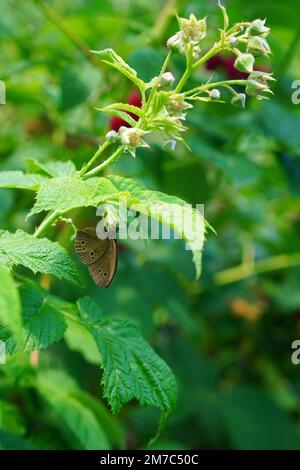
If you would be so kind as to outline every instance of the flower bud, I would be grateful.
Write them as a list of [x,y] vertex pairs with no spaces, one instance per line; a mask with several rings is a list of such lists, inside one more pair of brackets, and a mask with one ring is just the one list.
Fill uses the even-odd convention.
[[166,104],[166,108],[169,113],[176,116],[181,115],[181,113],[187,109],[192,108],[193,106],[185,101],[184,100],[184,95],[180,94],[174,94],[172,95],[171,95]]
[[107,133],[105,137],[105,140],[111,142],[111,143],[115,143],[117,140],[119,136],[119,133],[113,130],[112,130],[108,132]]
[[217,89],[212,89],[209,93],[209,97],[213,100],[220,100],[221,96],[221,94],[219,90]]
[[151,87],[155,86],[159,89],[162,90],[170,88],[170,87],[173,83],[175,80],[175,78],[171,72],[166,72],[159,76],[155,77],[151,80],[150,85]]
[[271,29],[265,26],[266,20],[257,19],[255,20],[254,20],[246,30],[246,34],[249,36],[255,36],[257,35],[262,36],[266,36],[269,34],[270,30]]
[[245,53],[241,53],[236,59],[234,65],[236,69],[242,72],[249,73],[253,72],[253,68],[255,61],[255,60],[252,54]]
[[148,147],[148,144],[142,140],[142,136],[148,132],[142,130],[138,128],[129,128],[122,126],[120,129],[120,137],[121,141],[125,148],[125,149],[131,153],[134,158],[135,156],[135,151],[137,147]]
[[192,56],[195,61],[196,61],[200,58],[201,52],[201,50],[199,46],[194,46],[192,52]]
[[177,32],[176,34],[170,37],[167,41],[167,47],[180,53],[183,53],[184,51],[184,46],[182,38],[182,34],[181,32]]
[[268,81],[275,81],[271,74],[260,71],[253,71],[249,76],[247,82],[246,89],[246,93],[249,95],[261,96],[263,92],[264,93],[272,93],[272,92],[269,88]]
[[175,149],[177,143],[176,140],[173,139],[165,141],[164,146],[167,149],[173,152]]
[[244,93],[239,93],[234,96],[233,96],[231,100],[231,104],[235,105],[236,106],[245,108],[246,96]]
[[159,77],[160,81],[160,83],[159,83],[162,88],[168,88],[174,83],[175,79],[174,75],[170,72],[165,72]]
[[253,36],[249,38],[247,48],[247,52],[250,53],[255,56],[263,56],[267,55],[271,53],[271,50],[266,39],[260,36]]
[[182,33],[183,40],[190,44],[194,44],[197,45],[202,39],[206,37],[206,18],[199,20],[191,13],[189,19],[181,18],[179,20]]
[[232,37],[230,38],[229,39],[230,45],[234,47],[238,44],[238,38],[236,37]]

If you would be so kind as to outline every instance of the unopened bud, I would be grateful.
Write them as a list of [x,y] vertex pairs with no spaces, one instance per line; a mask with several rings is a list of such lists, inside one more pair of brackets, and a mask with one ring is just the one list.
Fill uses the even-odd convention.
[[221,94],[219,90],[217,89],[212,89],[209,93],[209,97],[213,100],[219,100],[221,98]]
[[244,93],[239,93],[232,97],[231,104],[235,105],[236,106],[245,108],[246,96]]
[[253,72],[253,68],[255,61],[254,56],[251,54],[245,53],[241,53],[237,58],[234,65],[236,69],[242,72],[249,73]]
[[266,36],[269,34],[270,30],[271,29],[265,26],[266,20],[257,19],[255,20],[254,20],[246,30],[246,34],[249,36],[255,36],[257,35],[262,36]]
[[232,38],[229,38],[230,45],[234,47],[238,44],[238,38],[234,37],[230,37]]
[[263,93],[272,93],[270,89],[269,88],[268,81],[275,81],[271,74],[259,71],[253,71],[249,76],[247,82],[246,89],[246,93],[249,95],[255,95],[257,96],[262,94]]
[[170,72],[164,72],[160,77],[160,85],[165,88],[169,87],[170,86],[174,83],[175,79],[174,75]]
[[167,41],[167,47],[171,49],[181,53],[184,52],[184,46],[181,32],[177,32],[176,34],[170,37]]
[[171,95],[166,104],[166,108],[168,112],[172,115],[179,115],[184,111],[187,109],[192,108],[192,105],[188,103],[184,100],[184,95],[180,94],[173,94],[175,95]]
[[119,133],[113,130],[112,130],[108,132],[107,133],[105,137],[105,140],[111,142],[111,143],[115,143],[117,140],[119,136]]
[[271,50],[266,39],[260,36],[253,36],[249,38],[247,48],[247,52],[250,53],[255,56],[262,56],[267,55],[271,53]]
[[195,61],[199,59],[201,54],[201,50],[199,46],[194,46],[192,52],[192,56]]

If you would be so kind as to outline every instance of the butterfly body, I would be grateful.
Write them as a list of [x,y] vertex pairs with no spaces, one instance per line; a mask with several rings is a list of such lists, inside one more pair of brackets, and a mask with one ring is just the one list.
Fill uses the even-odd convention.
[[107,238],[103,240],[98,238],[94,228],[86,228],[77,232],[75,242],[75,250],[84,264],[88,267],[90,273],[96,284],[104,288],[109,287],[114,277],[116,272],[118,256],[117,255],[117,243],[115,239]]

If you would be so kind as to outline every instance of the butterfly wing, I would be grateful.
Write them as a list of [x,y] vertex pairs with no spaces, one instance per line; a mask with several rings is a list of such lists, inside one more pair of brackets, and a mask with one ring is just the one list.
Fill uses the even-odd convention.
[[117,244],[116,240],[112,239],[103,240],[103,242],[107,242],[107,248],[102,257],[96,262],[88,266],[89,271],[95,282],[98,286],[105,288],[109,287],[115,275],[116,271],[118,258],[117,253]]
[[75,242],[75,250],[84,264],[88,266],[98,261],[103,255],[108,248],[108,244],[109,240],[101,240],[97,237],[95,229],[91,228],[86,228],[77,232]]
[[84,264],[86,264],[92,277],[97,285],[104,288],[109,287],[114,277],[117,266],[117,243],[115,239],[106,239],[102,240],[97,237],[95,229],[91,228],[86,228],[79,231],[78,230],[75,241],[75,250]]

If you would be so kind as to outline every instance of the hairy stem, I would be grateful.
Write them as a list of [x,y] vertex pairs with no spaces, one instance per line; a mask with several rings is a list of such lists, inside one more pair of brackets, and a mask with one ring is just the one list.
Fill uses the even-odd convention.
[[49,212],[49,213],[44,219],[41,223],[36,229],[33,235],[35,236],[33,237],[40,237],[52,224],[56,224],[55,223],[58,218],[62,213],[57,209],[56,210]]
[[117,161],[119,157],[120,157],[124,150],[124,146],[122,145],[118,147],[118,148],[112,155],[103,162],[93,169],[83,175],[84,180],[85,179],[94,176],[100,172],[109,165]]
[[105,141],[98,149],[95,153],[94,155],[84,167],[80,170],[79,175],[82,176],[85,174],[97,159],[104,151],[110,144],[110,142],[109,141]]

